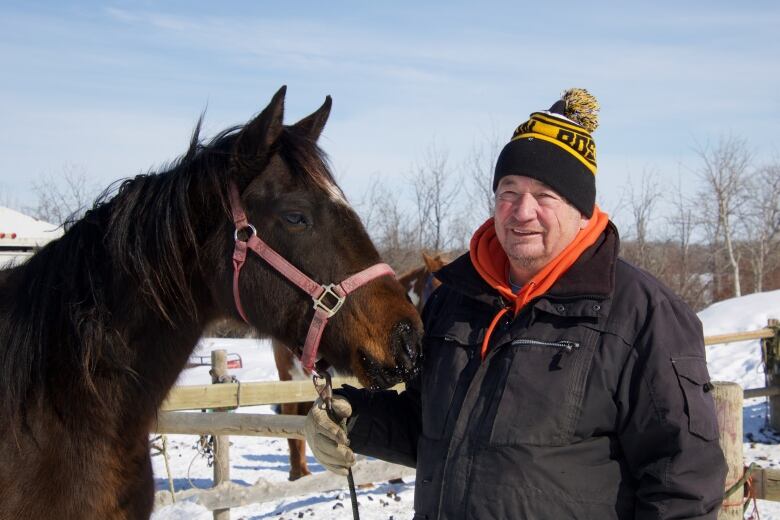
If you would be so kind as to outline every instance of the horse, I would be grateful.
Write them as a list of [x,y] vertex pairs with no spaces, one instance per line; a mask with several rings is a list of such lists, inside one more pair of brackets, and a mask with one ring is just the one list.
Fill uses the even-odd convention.
[[436,272],[447,264],[449,260],[446,256],[439,253],[433,256],[424,252],[422,253],[423,265],[408,271],[398,277],[398,281],[407,291],[407,295],[420,314],[421,313],[427,300],[433,292],[441,283],[435,276]]
[[[398,277],[399,283],[406,289],[408,298],[420,314],[427,299],[433,291],[440,283],[433,274],[447,264],[448,260],[443,255],[439,254],[432,256],[422,252],[423,264]],[[274,339],[272,343],[273,353],[278,375],[280,381],[300,380],[306,377],[299,360],[292,349],[282,342]],[[306,440],[289,438],[288,442],[290,467],[288,480],[293,481],[310,474],[306,458]],[[311,401],[300,403],[284,403],[279,406],[279,412],[286,415],[296,415],[303,416],[307,415],[312,405]]]
[[[282,124],[285,87],[280,88],[266,108],[244,125],[226,129],[208,142],[200,140],[201,114],[186,152],[159,172],[139,175],[100,196],[84,217],[67,225],[64,234],[21,265],[0,272],[0,478],[0,520],[27,518],[124,520],[148,518],[152,512],[154,487],[148,442],[158,409],[208,324],[220,318],[244,319],[261,335],[279,338],[289,344],[303,344],[312,317],[326,312],[330,322],[321,335],[320,355],[341,371],[354,374],[367,387],[385,388],[413,375],[422,330],[419,318],[400,284],[382,268],[367,278],[344,300],[345,282],[381,260],[376,248],[330,172],[323,152],[316,144],[332,108],[330,95],[319,109],[291,126]],[[299,270],[294,284],[273,263],[253,252],[260,242]],[[307,276],[321,284],[314,302],[298,285]]]

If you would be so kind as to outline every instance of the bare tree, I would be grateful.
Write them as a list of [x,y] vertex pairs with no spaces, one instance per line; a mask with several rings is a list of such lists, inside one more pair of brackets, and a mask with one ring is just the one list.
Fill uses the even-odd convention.
[[745,181],[745,190],[742,194],[739,213],[740,231],[744,234],[746,246],[750,260],[754,282],[753,287],[755,293],[763,290],[763,282],[765,273],[775,265],[769,265],[775,257],[773,253],[780,235],[780,164],[772,164],[759,169]]
[[64,224],[67,220],[81,218],[100,191],[89,181],[84,168],[74,165],[65,165],[60,176],[48,175],[39,180],[32,183],[33,190],[37,196],[37,204],[33,207],[27,207],[24,209],[37,218],[58,225]]
[[426,249],[433,252],[445,251],[452,239],[448,235],[452,206],[456,199],[462,183],[449,167],[447,153],[439,150],[435,146],[431,146],[427,151],[422,165],[416,168],[411,179],[414,189],[417,214],[417,223],[419,242]]
[[694,309],[699,309],[708,304],[707,297],[708,280],[703,273],[696,272],[693,267],[693,256],[692,245],[698,226],[697,218],[694,209],[694,203],[683,194],[681,182],[678,178],[677,188],[671,191],[671,197],[666,201],[671,205],[672,210],[666,220],[667,238],[674,248],[672,262],[674,266],[673,272],[667,277],[667,281],[673,290]]
[[0,184],[0,206],[4,206],[10,208],[14,208],[18,207],[18,203],[15,200],[11,195],[10,191],[5,188],[4,185]]
[[658,248],[652,248],[650,236],[653,217],[657,214],[657,207],[662,198],[662,193],[658,179],[658,174],[656,170],[645,169],[640,177],[638,188],[630,179],[626,189],[625,204],[631,219],[629,236],[634,242],[626,250],[626,258],[641,267],[656,274],[660,273],[663,268],[663,254],[657,254]]
[[714,232],[713,236],[715,246],[721,238],[733,278],[733,296],[741,296],[739,257],[734,238],[734,219],[737,213],[740,195],[744,188],[744,179],[751,160],[751,155],[744,140],[731,136],[721,138],[716,148],[700,147],[695,151],[702,162],[698,174],[704,185],[699,195],[699,204],[702,221]]
[[458,253],[468,250],[471,238],[476,230],[473,217],[469,212],[466,211],[455,214],[450,221],[449,230],[448,251]]
[[494,194],[492,185],[496,161],[501,150],[502,142],[495,133],[480,145],[475,144],[465,161],[464,169],[471,188],[468,194],[473,210],[476,214],[474,219],[479,224],[494,214]]
[[365,224],[384,260],[390,264],[397,272],[402,272],[419,264],[419,255],[413,254],[420,250],[416,232],[409,217],[402,209],[397,190],[391,190],[377,177],[372,183],[363,202],[357,205]]

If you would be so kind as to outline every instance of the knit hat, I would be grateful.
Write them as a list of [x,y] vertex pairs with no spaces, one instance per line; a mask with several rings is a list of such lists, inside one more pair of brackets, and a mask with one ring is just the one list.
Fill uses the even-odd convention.
[[495,191],[501,178],[508,175],[519,175],[533,178],[546,184],[566,199],[589,219],[592,215],[595,201],[596,149],[591,133],[598,127],[598,101],[584,89],[569,89],[546,111],[532,113],[529,120],[517,127],[510,141],[502,150],[497,160],[493,182],[493,191]]

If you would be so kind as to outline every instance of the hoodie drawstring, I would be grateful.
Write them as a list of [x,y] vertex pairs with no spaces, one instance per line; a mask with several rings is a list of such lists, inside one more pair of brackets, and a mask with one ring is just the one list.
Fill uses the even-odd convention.
[[486,332],[482,343],[481,350],[481,360],[484,361],[487,353],[489,341],[493,331],[501,317],[508,312],[509,308],[502,308],[496,315],[493,319]]

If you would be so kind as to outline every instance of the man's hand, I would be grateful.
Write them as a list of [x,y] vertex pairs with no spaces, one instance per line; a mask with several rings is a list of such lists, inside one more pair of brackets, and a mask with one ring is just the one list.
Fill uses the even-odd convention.
[[352,450],[348,448],[349,442],[345,429],[341,426],[352,413],[352,408],[348,400],[342,396],[334,395],[332,401],[332,410],[329,415],[324,402],[318,398],[308,414],[304,427],[304,432],[308,443],[317,460],[327,469],[340,475],[346,476],[350,467],[355,463],[355,456]]

